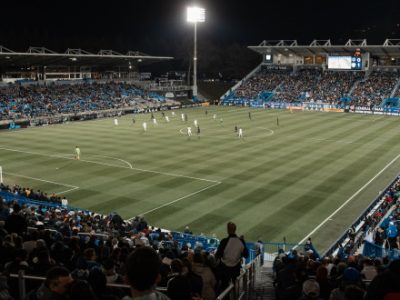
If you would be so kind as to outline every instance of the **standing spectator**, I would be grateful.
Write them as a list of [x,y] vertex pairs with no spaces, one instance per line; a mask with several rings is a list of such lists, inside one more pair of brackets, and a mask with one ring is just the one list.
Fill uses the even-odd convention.
[[16,202],[13,207],[13,211],[11,215],[6,219],[5,228],[6,229],[8,233],[16,233],[20,236],[22,236],[25,231],[26,233],[27,229],[27,223],[24,217],[19,214],[21,207]]
[[1,196],[0,197],[0,221],[5,222],[7,219],[9,215],[9,208],[6,204]]
[[219,274],[221,282],[221,291],[228,287],[230,282],[235,282],[235,279],[240,275],[241,262],[242,258],[248,258],[248,250],[246,247],[244,240],[239,239],[239,238],[236,234],[236,225],[232,222],[228,222],[227,229],[228,237],[222,239],[216,253],[216,258],[220,259],[219,270]]
[[131,293],[132,297],[124,297],[124,300],[129,300],[133,298],[139,298],[142,300],[169,300],[169,298],[163,294],[156,291],[155,287],[160,279],[160,273],[159,273],[161,264],[160,259],[155,250],[149,247],[139,247],[132,252],[129,256],[126,263],[127,271],[126,278],[131,287]]

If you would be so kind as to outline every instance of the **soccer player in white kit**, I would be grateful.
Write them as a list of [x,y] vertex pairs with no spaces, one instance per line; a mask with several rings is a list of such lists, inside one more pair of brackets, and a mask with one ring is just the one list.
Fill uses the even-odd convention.
[[198,123],[197,120],[194,120],[194,126],[197,127],[198,127]]
[[118,126],[118,119],[116,118],[114,118],[114,125],[117,126]]
[[216,120],[217,116],[216,114],[213,114],[213,119]]
[[238,132],[238,136],[239,138],[243,138],[243,132],[242,128],[239,128]]
[[182,112],[181,117],[182,121],[185,121],[185,117],[183,113]]
[[165,116],[165,119],[168,123],[170,121],[168,116]]
[[153,118],[153,123],[154,125],[158,125],[156,118]]
[[143,130],[146,131],[147,131],[147,123],[145,122],[143,122],[142,127],[143,125]]
[[77,146],[76,145],[75,152],[75,159],[80,160],[80,154],[81,152],[79,147]]
[[173,115],[171,116],[175,116],[175,112],[173,110],[171,114]]
[[192,135],[191,127],[187,127],[187,134],[190,138]]

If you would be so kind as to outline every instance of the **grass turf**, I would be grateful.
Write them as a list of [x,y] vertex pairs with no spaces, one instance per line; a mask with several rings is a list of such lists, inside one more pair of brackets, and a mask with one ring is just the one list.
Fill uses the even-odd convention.
[[[151,123],[149,114],[135,115],[136,123],[132,125],[132,116],[120,117],[119,126],[114,126],[112,118],[14,131],[0,131],[0,164],[3,168],[5,184],[14,183],[56,193],[64,192],[71,205],[104,213],[116,211],[126,219],[143,213],[150,224],[180,231],[187,225],[196,233],[215,234],[220,238],[224,237],[226,221],[235,221],[238,226],[238,233],[244,235],[247,240],[281,241],[285,237],[288,242],[298,243],[323,221],[328,220],[312,235],[314,243],[320,251],[325,250],[360,214],[377,195],[398,173],[400,160],[395,159],[400,152],[399,119],[395,117],[294,111],[264,110],[229,107],[210,107],[178,110],[173,118],[170,111],[165,113],[171,118],[170,124],[161,118],[161,113],[154,114],[158,121],[158,127]],[[234,132],[234,125],[243,128],[244,139],[239,140]],[[75,144],[81,148],[81,162],[73,159]],[[198,120],[202,136],[197,137],[193,124],[194,119]],[[188,113],[188,123],[180,121],[181,112]],[[194,135],[189,139],[185,133],[189,123]],[[334,215],[327,218],[348,199],[348,203]],[[144,120],[148,123],[148,131],[144,133],[141,125]],[[251,111],[252,119],[247,115]]]

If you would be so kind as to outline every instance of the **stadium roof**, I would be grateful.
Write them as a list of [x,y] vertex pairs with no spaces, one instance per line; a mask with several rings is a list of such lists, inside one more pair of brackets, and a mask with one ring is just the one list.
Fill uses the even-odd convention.
[[68,49],[63,53],[59,53],[48,49],[44,47],[31,47],[25,52],[16,52],[0,45],[0,68],[9,69],[31,66],[49,66],[53,65],[58,66],[89,66],[102,68],[123,66],[126,67],[130,63],[135,63],[139,62],[142,64],[174,59],[172,57],[156,56],[152,56],[136,51],[128,51],[125,55],[112,50],[101,50],[96,53],[92,53],[81,49]]
[[265,40],[257,46],[249,46],[248,48],[253,50],[262,54],[268,53],[277,54],[288,56],[289,54],[301,56],[319,55],[323,54],[340,53],[347,52],[345,53],[353,52],[357,49],[359,49],[363,52],[369,52],[371,56],[384,57],[400,57],[400,39],[386,39],[382,45],[368,45],[367,40],[365,39],[350,39],[343,45],[333,45],[329,39],[327,40],[314,40],[308,45],[299,45],[297,40],[277,40],[269,41]]

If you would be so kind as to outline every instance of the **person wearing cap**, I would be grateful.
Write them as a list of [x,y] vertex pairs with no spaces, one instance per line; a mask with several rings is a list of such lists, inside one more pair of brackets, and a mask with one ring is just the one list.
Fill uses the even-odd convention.
[[319,298],[320,292],[320,287],[317,281],[313,279],[310,279],[303,282],[302,291],[303,295],[297,300],[308,300],[321,299]]
[[218,247],[216,254],[216,258],[220,260],[219,267],[219,271],[221,283],[221,292],[228,286],[230,282],[234,283],[236,278],[239,276],[241,267],[241,260],[248,257],[248,250],[243,239],[240,239],[236,234],[236,225],[232,222],[227,222],[227,229],[228,237],[222,239]]

